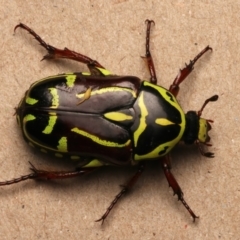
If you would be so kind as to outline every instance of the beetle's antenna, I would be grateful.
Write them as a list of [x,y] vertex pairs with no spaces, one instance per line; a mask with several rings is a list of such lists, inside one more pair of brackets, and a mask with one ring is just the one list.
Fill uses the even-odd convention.
[[215,95],[211,97],[207,99],[206,99],[200,110],[199,110],[197,114],[198,114],[199,118],[201,116],[203,111],[205,107],[209,102],[213,102],[218,100],[218,95]]

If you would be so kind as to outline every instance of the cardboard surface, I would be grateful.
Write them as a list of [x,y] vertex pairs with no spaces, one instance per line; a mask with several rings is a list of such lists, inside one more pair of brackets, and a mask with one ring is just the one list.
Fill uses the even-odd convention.
[[13,36],[13,30],[16,24],[23,22],[32,28],[47,42],[59,48],[67,47],[97,60],[114,73],[121,75],[135,75],[147,80],[149,75],[144,62],[140,57],[145,53],[145,36],[146,26],[144,22],[147,18],[155,21],[151,36],[151,49],[158,76],[158,84],[169,88],[179,69],[209,44],[214,50],[204,55],[196,65],[194,71],[182,85],[178,98],[185,112],[191,109],[199,110],[205,99],[215,94],[219,95],[219,101],[209,104],[204,111],[203,117],[214,120],[213,128],[210,134],[213,145],[210,150],[215,152],[215,158],[207,159],[200,155],[196,147],[179,146],[172,153],[172,170],[184,193],[185,199],[200,219],[193,224],[189,215],[180,202],[173,196],[160,167],[157,163],[150,163],[143,175],[131,193],[120,201],[102,226],[94,221],[102,215],[119,190],[119,185],[124,183],[137,169],[117,168],[101,169],[95,173],[82,178],[50,182],[28,181],[14,185],[1,187],[0,194],[0,239],[239,239],[240,207],[240,163],[239,159],[240,147],[240,124],[239,120],[240,92],[240,59],[239,55],[240,29],[240,5],[235,1],[140,1],[133,0],[91,1],[1,1],[0,8],[0,57],[1,84],[0,91],[0,131],[1,135],[0,156],[1,181],[29,173],[29,161],[41,169],[62,170],[73,167],[57,159],[53,159],[29,148],[22,138],[14,116],[14,110],[26,90],[36,80],[63,72],[86,71],[85,65],[69,61],[39,61],[46,52],[25,31],[18,29]]

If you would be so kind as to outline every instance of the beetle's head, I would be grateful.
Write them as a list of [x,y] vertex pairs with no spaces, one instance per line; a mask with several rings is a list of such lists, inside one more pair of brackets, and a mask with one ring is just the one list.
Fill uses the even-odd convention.
[[214,121],[201,118],[201,116],[202,112],[205,107],[208,103],[208,102],[217,101],[218,97],[218,95],[214,95],[205,101],[202,107],[198,112],[194,111],[190,111],[185,115],[186,117],[186,128],[183,137],[183,141],[187,144],[191,144],[196,143],[202,155],[206,156],[207,157],[213,157],[214,155],[213,153],[209,152],[204,152],[202,148],[202,144],[209,146],[211,146],[211,144],[209,144],[210,140],[208,133],[211,129],[211,123]]

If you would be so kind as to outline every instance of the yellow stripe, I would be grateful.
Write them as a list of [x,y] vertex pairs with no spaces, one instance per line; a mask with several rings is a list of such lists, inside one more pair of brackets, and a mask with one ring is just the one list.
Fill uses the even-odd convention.
[[56,125],[57,116],[49,116],[49,119],[48,124],[44,130],[43,129],[42,133],[47,134],[51,134],[51,133],[53,130],[55,123]]
[[66,77],[66,81],[67,79],[66,84],[66,85],[71,88],[72,86],[73,88],[76,79],[76,75],[72,75],[68,74]]
[[67,137],[62,137],[59,141],[58,143],[60,144],[57,146],[57,149],[61,152],[68,152],[67,147]]
[[169,119],[161,118],[157,118],[155,121],[155,123],[160,125],[165,126],[174,124],[174,123],[168,120]]
[[26,98],[25,102],[30,105],[34,105],[35,104],[39,101],[35,99],[30,97],[26,97]]
[[57,89],[55,88],[49,88],[49,90],[52,96],[52,106],[49,108],[57,108],[59,105],[59,97],[57,91]]
[[71,131],[81,135],[90,139],[95,142],[96,142],[101,145],[109,147],[124,147],[129,145],[131,141],[129,140],[125,143],[124,144],[120,144],[116,142],[112,142],[100,139],[99,137],[91,134],[85,131],[81,130],[77,128],[73,128],[72,130],[71,128]]
[[142,91],[139,97],[139,106],[141,114],[139,126],[134,133],[134,143],[135,147],[137,147],[138,141],[138,140],[140,136],[145,130],[147,126],[146,122],[146,118],[148,114],[148,113],[147,109],[144,103],[143,93]]
[[[100,89],[94,91],[93,89],[91,92],[91,96],[99,94],[103,94],[108,92],[112,92],[125,91],[131,93],[134,98],[136,98],[136,93],[134,91],[127,88],[113,87],[109,87]],[[80,94],[76,94],[76,97],[79,98],[83,98],[85,94],[86,93],[82,93]]]
[[28,122],[26,121],[31,121],[36,119],[36,117],[34,116],[35,115],[29,114],[25,116],[23,120],[24,123]]
[[132,120],[133,118],[133,117],[120,112],[110,112],[103,115],[108,119],[115,121],[121,121]]

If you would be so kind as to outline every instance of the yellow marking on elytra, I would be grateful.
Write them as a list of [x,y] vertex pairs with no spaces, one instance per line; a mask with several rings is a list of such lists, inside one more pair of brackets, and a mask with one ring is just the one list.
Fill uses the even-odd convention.
[[42,132],[42,133],[47,134],[51,134],[51,133],[53,130],[55,123],[56,125],[57,116],[49,116],[49,119],[48,124]]
[[88,138],[97,143],[104,146],[111,147],[124,147],[129,145],[131,141],[129,140],[127,140],[127,142],[123,144],[120,144],[116,142],[112,142],[101,139],[97,136],[91,134],[85,131],[81,130],[77,128],[73,128],[72,130],[71,128],[71,131],[81,135]]
[[[31,85],[30,90],[34,88],[40,83],[48,82],[49,80],[58,78],[62,77],[66,77],[72,74],[70,73],[64,73],[66,74],[61,74],[47,77],[39,80],[35,82]],[[72,75],[74,75],[73,73]]]
[[[109,92],[114,92],[125,91],[131,93],[134,98],[136,98],[136,93],[132,90],[127,88],[115,87],[109,87],[100,89],[96,90],[92,90],[91,88],[91,96],[99,94],[103,94]],[[77,94],[76,97],[79,98],[83,98],[85,94],[86,93],[80,93],[82,94]]]
[[169,119],[161,118],[157,118],[155,121],[156,124],[164,126],[170,125],[174,124],[174,123],[168,120]]
[[79,97],[79,95],[83,95],[82,99],[76,104],[78,105],[89,99],[91,95],[91,91],[92,91],[91,87],[89,87],[84,94],[85,95],[81,94],[76,94],[76,97]]
[[78,156],[74,156],[74,155],[70,157],[72,161],[73,160],[80,160],[80,157]]
[[39,150],[44,153],[47,153],[47,150],[42,148]]
[[59,149],[49,147],[49,146],[41,144],[42,143],[38,142],[30,136],[27,129],[26,128],[26,124],[28,121],[35,120],[36,118],[36,117],[30,114],[29,114],[25,116],[23,120],[23,124],[22,126],[23,134],[25,137],[29,142],[28,142],[30,146],[37,146],[42,151],[43,148],[45,152],[46,151],[51,151],[57,154],[58,153],[62,156],[63,156],[60,152],[65,152],[62,150],[66,149],[64,142],[64,139],[60,139],[60,144],[62,148],[61,151],[59,151]]
[[54,116],[58,115],[55,113],[57,112],[49,112],[49,115]]
[[102,68],[96,67],[104,76],[112,75],[110,71],[106,69]]
[[142,91],[139,97],[139,106],[141,114],[140,121],[138,129],[134,132],[134,144],[136,148],[138,144],[138,140],[140,136],[145,130],[147,126],[146,121],[146,117],[148,116],[148,112],[146,107],[144,103],[143,93]]
[[30,105],[33,105],[37,103],[38,101],[38,100],[30,97],[26,97],[26,98],[25,102]]
[[76,75],[70,74],[69,73],[66,77],[66,85],[71,88],[73,87],[76,79]]
[[115,121],[121,121],[132,120],[133,118],[132,116],[119,112],[108,112],[110,113],[105,113],[104,116],[108,119]]
[[63,157],[63,155],[59,153],[55,153],[55,156],[61,158]]
[[36,119],[36,117],[35,116],[31,114],[27,114],[23,119],[23,122],[26,123],[27,121],[31,121]]
[[57,91],[57,89],[55,88],[49,88],[49,90],[52,96],[52,106],[49,108],[57,108],[59,105],[59,97]]
[[90,76],[91,74],[92,73],[86,72],[82,72],[82,75]]
[[199,121],[199,126],[198,139],[199,141],[204,143],[204,141],[205,143],[208,135],[207,134],[207,129],[208,131],[207,127],[207,123],[206,119],[204,119],[200,118]]
[[91,161],[86,165],[82,167],[85,167],[83,168],[94,167],[100,167],[104,165],[102,162],[96,159],[95,159]]
[[57,149],[61,152],[68,152],[67,147],[67,137],[63,137],[58,141],[59,145],[58,144]]

